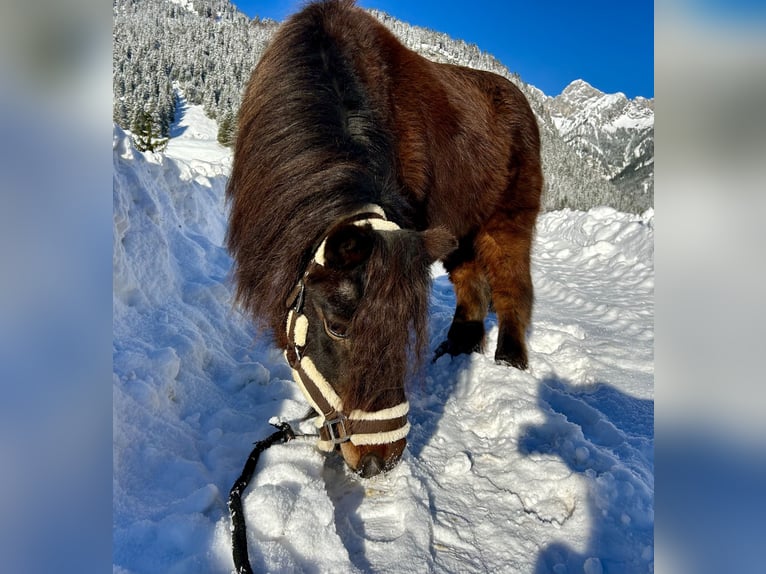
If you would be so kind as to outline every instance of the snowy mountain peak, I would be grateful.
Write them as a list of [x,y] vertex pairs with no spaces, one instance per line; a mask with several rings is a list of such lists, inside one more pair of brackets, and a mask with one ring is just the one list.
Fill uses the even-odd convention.
[[549,111],[562,135],[566,135],[585,123],[598,122],[606,129],[623,127],[641,129],[653,127],[654,113],[653,99],[638,97],[631,100],[622,93],[607,94],[595,88],[583,80],[579,79],[569,84],[560,95],[549,99]]
[[584,80],[580,79],[576,79],[567,86],[565,88],[560,95],[561,96],[567,99],[577,100],[590,99],[605,95],[604,93],[594,87]]
[[630,99],[622,93],[607,94],[595,88],[583,80],[579,79],[569,84],[559,96],[546,99],[545,106],[557,130],[564,139],[585,161],[598,170],[621,191],[646,197],[648,206],[653,204],[653,152],[654,100],[641,97]]

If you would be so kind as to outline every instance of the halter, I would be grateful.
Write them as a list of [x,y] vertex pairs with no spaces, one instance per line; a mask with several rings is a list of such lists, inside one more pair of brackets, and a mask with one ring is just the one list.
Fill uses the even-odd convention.
[[[303,312],[305,285],[307,271],[297,283],[288,300],[287,334],[289,345],[284,354],[292,370],[295,381],[311,406],[319,415],[316,423],[320,436],[317,445],[321,450],[332,451],[336,446],[348,441],[356,446],[389,444],[405,438],[410,428],[407,418],[409,403],[405,401],[395,406],[375,411],[364,411],[357,409],[347,413],[344,409],[341,399],[310,358],[304,354],[308,329],[308,318]],[[399,230],[399,226],[385,218],[383,210],[378,205],[370,205],[351,216],[347,221],[358,226],[371,225],[374,230],[385,231]],[[308,267],[314,265],[325,266],[325,249],[327,238],[325,238],[317,249]]]

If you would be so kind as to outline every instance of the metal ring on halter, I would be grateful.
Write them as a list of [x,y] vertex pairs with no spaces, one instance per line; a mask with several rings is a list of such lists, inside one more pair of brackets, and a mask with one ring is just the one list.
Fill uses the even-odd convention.
[[[337,413],[337,416],[330,420],[325,420],[324,425],[329,435],[329,439],[334,446],[349,441],[351,437],[347,433],[345,424],[346,418],[342,413]],[[337,427],[340,432],[336,432],[336,425]]]

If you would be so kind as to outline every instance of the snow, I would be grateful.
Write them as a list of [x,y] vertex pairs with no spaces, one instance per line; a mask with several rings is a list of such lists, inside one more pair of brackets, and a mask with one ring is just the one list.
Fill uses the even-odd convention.
[[654,124],[654,119],[653,114],[633,115],[627,113],[620,116],[610,123],[605,126],[605,129],[609,129],[611,131],[616,131],[617,129],[640,130],[652,128]]
[[[587,212],[559,211],[540,216],[533,254],[536,306],[530,338],[530,368],[528,373],[497,365],[491,359],[498,332],[493,314],[488,319],[488,352],[427,363],[409,389],[411,432],[402,463],[387,474],[364,480],[348,472],[340,459],[319,453],[308,438],[277,446],[263,454],[244,500],[251,561],[256,572],[652,572],[654,555],[653,210],[637,216],[598,207]],[[226,226],[225,186],[232,153],[215,142],[216,126],[197,107],[183,105],[165,153],[139,153],[122,130],[114,127],[113,538],[115,574],[232,572],[227,495],[254,443],[271,433],[270,417],[293,421],[305,413],[306,405],[283,358],[232,304],[231,261],[223,246]],[[430,320],[432,350],[445,337],[454,309],[454,294],[444,271],[435,265]]]
[[192,0],[169,0],[172,2],[190,11],[194,11],[194,5]]

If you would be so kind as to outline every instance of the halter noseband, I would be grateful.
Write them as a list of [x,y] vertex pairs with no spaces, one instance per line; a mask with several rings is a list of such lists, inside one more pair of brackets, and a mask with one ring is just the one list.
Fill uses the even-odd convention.
[[[288,302],[287,334],[289,345],[284,354],[292,370],[294,379],[311,406],[319,415],[316,422],[320,435],[317,445],[321,450],[332,451],[336,446],[348,441],[357,446],[389,444],[405,438],[410,428],[407,416],[409,405],[406,401],[392,407],[374,411],[353,410],[349,413],[345,412],[341,399],[310,358],[303,353],[308,331],[308,319],[303,312],[305,285],[305,273],[291,293]],[[371,225],[374,230],[389,231],[400,229],[398,225],[386,219],[383,211],[378,205],[369,205],[346,220],[357,226]],[[308,267],[313,264],[324,266],[326,237],[317,249]]]

